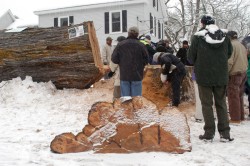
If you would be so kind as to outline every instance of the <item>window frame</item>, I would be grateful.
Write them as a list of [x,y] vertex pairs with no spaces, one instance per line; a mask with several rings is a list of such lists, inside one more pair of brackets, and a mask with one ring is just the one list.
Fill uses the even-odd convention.
[[[108,33],[113,34],[122,33],[123,31],[122,27],[123,29],[123,21],[122,14],[122,10],[115,10],[113,11],[109,11],[109,22],[110,32]],[[112,15],[113,13],[117,13],[118,11],[120,15],[120,31],[113,32],[113,26],[112,23],[113,25],[112,19]]]
[[62,16],[58,17],[58,27],[63,27],[61,24],[61,19],[66,18],[67,18],[67,26],[69,26],[69,20],[70,22],[69,17],[71,16]]

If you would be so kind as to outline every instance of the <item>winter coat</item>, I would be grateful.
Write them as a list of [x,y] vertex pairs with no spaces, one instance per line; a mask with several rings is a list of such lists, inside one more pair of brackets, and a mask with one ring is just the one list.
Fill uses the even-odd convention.
[[150,44],[149,42],[148,44],[148,42],[144,40],[140,40],[140,42],[144,44],[146,47],[149,55],[149,59],[148,63],[151,64],[152,64],[153,56],[156,52]]
[[[248,63],[247,76],[247,82],[250,87],[250,58],[248,58]],[[250,55],[249,54],[249,56],[250,56]]]
[[177,70],[181,72],[185,73],[185,66],[175,55],[168,53],[164,53],[159,56],[158,60],[162,67],[162,74],[167,75],[168,81],[170,81],[172,72],[170,72],[171,65],[173,65],[177,67],[173,70]]
[[110,64],[111,60],[111,56],[113,51],[113,47],[107,44],[105,44],[102,49],[102,60],[103,64],[108,65]]
[[191,66],[193,64],[189,63],[189,61],[187,59],[187,52],[188,48],[180,48],[177,53],[176,55],[179,59],[180,57],[181,62],[185,65]]
[[233,52],[229,60],[228,61],[228,65],[229,75],[234,75],[239,73],[243,73],[246,72],[248,66],[247,51],[245,47],[236,39],[231,40],[231,41],[233,48]]
[[[232,45],[229,38],[225,34],[226,30],[220,30],[216,25],[212,24],[206,26],[206,29],[203,29],[195,34],[192,39],[191,45],[188,51],[188,58],[194,63],[194,67],[196,78],[197,83],[202,86],[222,86],[227,85],[229,77],[228,70],[228,60],[232,53]],[[213,37],[210,33],[217,35],[218,33],[217,39]]]
[[120,86],[120,72],[119,65],[115,64],[111,61],[110,66],[110,70],[113,72],[115,72],[114,81],[115,79],[114,83],[114,86]]
[[138,39],[128,38],[126,38],[128,39],[121,42],[119,42],[114,51],[111,59],[114,63],[119,65],[120,69],[120,80],[125,81],[141,81],[143,78],[143,73],[145,65],[148,64],[148,59],[149,57],[147,49],[145,45],[141,43]]

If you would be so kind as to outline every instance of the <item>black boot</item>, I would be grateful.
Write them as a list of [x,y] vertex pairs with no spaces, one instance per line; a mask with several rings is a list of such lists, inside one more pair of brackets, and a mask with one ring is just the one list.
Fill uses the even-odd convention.
[[214,137],[214,135],[210,135],[205,133],[204,135],[200,135],[199,138],[200,140],[204,140],[206,142],[212,142]]
[[220,135],[220,142],[230,142],[234,140],[234,138],[229,137],[231,136],[226,136]]

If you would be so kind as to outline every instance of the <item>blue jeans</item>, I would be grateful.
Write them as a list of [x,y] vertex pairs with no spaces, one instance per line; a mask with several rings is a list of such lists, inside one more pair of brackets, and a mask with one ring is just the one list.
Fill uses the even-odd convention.
[[121,96],[142,96],[142,81],[122,81],[121,79],[120,84],[121,92]]

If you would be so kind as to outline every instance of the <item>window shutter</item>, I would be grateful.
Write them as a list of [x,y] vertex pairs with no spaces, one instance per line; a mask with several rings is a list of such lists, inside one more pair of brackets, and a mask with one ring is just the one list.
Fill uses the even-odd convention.
[[162,22],[162,37],[161,37],[163,40],[164,36],[164,27]]
[[105,34],[109,34],[109,12],[105,12],[104,14],[104,18],[105,30]]
[[161,25],[159,19],[158,22],[158,39],[161,39]]
[[122,32],[127,32],[127,10],[122,10]]
[[74,23],[74,16],[69,16],[69,25],[73,25]]
[[157,28],[157,26],[156,28],[157,24],[156,17],[154,17],[154,33],[156,37]]
[[157,0],[157,10],[158,12],[159,4],[159,0]]
[[58,18],[54,18],[54,27],[58,27]]
[[152,35],[153,31],[153,18],[151,12],[150,14],[150,32]]

